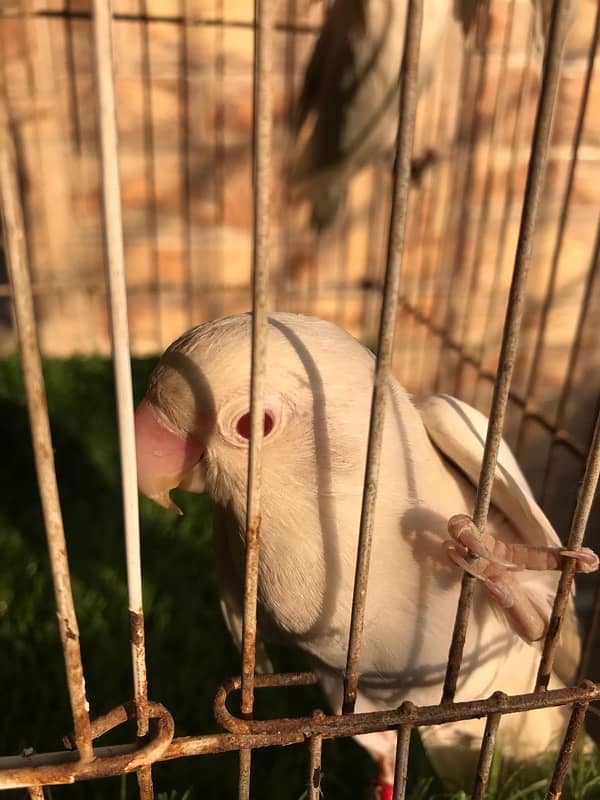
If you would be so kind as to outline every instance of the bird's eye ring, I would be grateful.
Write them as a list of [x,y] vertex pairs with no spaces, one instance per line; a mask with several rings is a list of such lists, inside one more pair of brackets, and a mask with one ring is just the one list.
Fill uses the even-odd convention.
[[[237,420],[236,427],[237,433],[243,438],[249,440],[250,438],[250,412],[246,412]],[[263,432],[265,437],[270,433],[274,426],[275,422],[273,415],[268,411],[264,411]]]

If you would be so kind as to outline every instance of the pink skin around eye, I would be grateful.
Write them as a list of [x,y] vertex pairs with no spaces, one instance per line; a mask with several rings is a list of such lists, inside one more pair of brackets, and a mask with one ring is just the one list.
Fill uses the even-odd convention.
[[183,478],[200,459],[203,453],[203,447],[197,439],[187,434],[175,432],[166,427],[149,401],[145,398],[138,407],[135,416],[135,425],[138,483],[143,494],[164,506],[172,507],[168,492],[179,485]]
[[[247,412],[239,418],[236,425],[236,429],[239,435],[246,439],[250,440],[250,412]],[[263,430],[265,436],[269,434],[273,428],[274,424],[274,420],[270,413],[265,412]]]

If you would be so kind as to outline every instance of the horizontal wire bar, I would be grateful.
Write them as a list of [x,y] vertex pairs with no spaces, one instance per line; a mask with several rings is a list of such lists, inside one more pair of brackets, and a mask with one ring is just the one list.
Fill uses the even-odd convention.
[[94,0],[94,43],[98,99],[102,187],[111,332],[117,407],[125,535],[131,647],[135,700],[137,708],[138,735],[143,736],[147,733],[147,680],[143,610],[138,496],[134,424],[134,408],[129,343],[125,270],[118,156],[118,141],[113,74],[110,0]]
[[[537,692],[503,697],[501,693],[494,693],[491,698],[421,707],[405,703],[399,709],[387,711],[326,716],[316,720],[312,717],[290,718],[280,718],[276,720],[249,720],[231,715],[226,706],[227,697],[232,693],[239,691],[242,679],[238,676],[227,681],[217,690],[213,708],[216,721],[231,733],[263,733],[302,730],[306,736],[321,733],[325,736],[353,736],[378,730],[393,729],[404,723],[415,725],[435,725],[465,719],[481,717],[494,712],[509,713],[561,705],[583,699],[594,701],[600,697],[600,684],[585,680],[579,687],[563,688],[543,693]],[[317,682],[313,673],[282,673],[256,676],[256,688],[309,685]]]
[[[539,204],[545,177],[548,145],[551,137],[553,114],[560,77],[560,68],[569,19],[568,1],[556,0],[550,26],[539,101],[537,110],[519,234],[500,354],[498,375],[495,381],[488,427],[473,516],[477,528],[483,533],[490,504],[498,452],[501,440],[510,387],[517,351],[521,321],[524,307],[525,291]],[[473,576],[466,572],[463,577],[441,700],[446,702],[454,698],[464,647],[476,581]]]
[[353,712],[357,694],[361,640],[364,622],[371,548],[372,543],[386,399],[391,371],[398,302],[399,285],[403,259],[403,250],[409,199],[411,159],[416,113],[419,47],[423,13],[423,0],[409,0],[407,11],[399,108],[399,124],[396,144],[386,270],[370,417],[365,474],[351,617],[351,623],[344,681],[343,712]]
[[75,734],[82,760],[89,761],[93,756],[90,732],[89,707],[86,695],[78,626],[73,600],[65,536],[54,462],[53,448],[41,362],[27,260],[25,231],[20,203],[15,146],[8,122],[0,106],[0,211],[2,215],[7,266],[13,291],[13,305],[18,336],[38,483],[50,560],[59,627]]
[[[478,718],[496,713],[505,714],[578,703],[583,704],[600,700],[600,684],[585,680],[579,687],[550,690],[545,692],[508,696],[496,693],[487,699],[420,707],[408,702],[396,710],[361,713],[350,715],[326,715],[322,713],[294,719],[246,720],[227,715],[228,724],[251,729],[251,732],[230,732],[170,739],[174,728],[173,720],[167,710],[157,703],[149,703],[150,716],[157,719],[156,739],[140,748],[139,743],[94,748],[95,761],[90,764],[77,762],[77,751],[70,751],[18,756],[0,757],[0,789],[26,787],[32,784],[58,784],[131,772],[142,764],[238,750],[298,744],[317,734],[327,739],[398,729],[402,726],[419,727]],[[256,675],[255,688],[267,688],[313,684],[318,681],[312,673]],[[239,676],[230,680],[219,689],[218,696],[224,705],[228,692],[240,690],[241,680]],[[109,712],[117,724],[135,714],[134,703]]]
[[[255,23],[251,20],[227,19],[223,17],[204,17],[196,15],[187,16],[116,12],[113,16],[114,22],[134,22],[181,25],[216,27],[225,27],[255,29]],[[91,20],[90,12],[79,10],[70,11],[49,9],[40,9],[35,12],[34,16],[49,18]],[[291,23],[280,21],[273,23],[273,28],[278,32],[291,33],[318,34],[322,26],[306,23]]]
[[[35,785],[70,784],[76,781],[107,777],[128,773],[148,767],[163,756],[173,739],[174,727],[173,718],[161,704],[149,702],[147,709],[149,718],[156,720],[156,731],[152,738],[141,745],[127,745],[115,747],[93,748],[91,760],[86,761],[78,760],[79,754],[76,750],[50,754],[0,758],[0,790],[24,787]],[[135,704],[128,704],[133,713],[123,713],[123,720],[135,717]]]

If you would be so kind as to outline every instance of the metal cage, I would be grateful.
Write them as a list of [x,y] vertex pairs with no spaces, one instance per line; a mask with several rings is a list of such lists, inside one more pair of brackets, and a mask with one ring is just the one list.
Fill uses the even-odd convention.
[[[427,96],[417,104],[417,72],[423,1],[408,2],[397,145],[389,200],[380,189],[388,171],[381,161],[356,180],[335,232],[311,240],[277,176],[287,103],[294,93],[304,52],[319,29],[318,10],[258,0],[254,11],[218,0],[209,14],[201,3],[81,1],[14,2],[0,8],[2,75],[0,182],[6,263],[10,280],[0,290],[14,304],[14,330],[8,306],[0,307],[3,349],[20,348],[73,720],[73,750],[0,758],[0,789],[27,787],[31,798],[44,797],[43,787],[136,771],[141,798],[153,798],[152,765],[160,760],[237,750],[240,758],[239,798],[249,798],[253,749],[304,742],[309,751],[308,798],[319,798],[322,740],[386,729],[397,730],[395,800],[404,797],[411,729],[485,715],[487,720],[472,797],[484,797],[499,722],[504,713],[569,703],[573,710],[546,797],[559,798],[576,738],[590,704],[600,699],[600,685],[589,680],[567,690],[547,688],[561,623],[574,576],[573,564],[564,566],[535,685],[529,694],[454,702],[475,580],[465,573],[440,705],[354,714],[383,424],[385,380],[393,368],[410,391],[450,390],[489,412],[490,423],[473,517],[480,530],[486,523],[499,444],[504,429],[557,530],[568,531],[568,548],[581,547],[600,472],[599,382],[600,228],[597,170],[600,159],[597,95],[600,6],[582,1],[574,34],[567,0],[554,0],[543,63],[533,55],[530,4],[522,0],[482,3],[464,47],[449,34]],[[241,674],[222,683],[215,699],[215,717],[225,732],[176,738],[169,709],[148,699],[130,364],[130,352],[158,352],[180,330],[206,316],[248,306],[251,264],[252,431],[249,461],[245,611]],[[255,690],[315,682],[312,673],[255,675],[257,572],[260,544],[261,444],[267,308],[305,309],[334,319],[378,346],[349,651],[344,682],[344,713],[260,721],[252,719]],[[134,697],[100,718],[90,719],[55,471],[38,341],[45,352],[112,352],[118,403]],[[590,580],[578,592],[588,631],[580,677],[591,675],[600,598]],[[95,748],[93,739],[129,719],[137,720],[137,743]],[[241,716],[233,716],[226,704],[229,694],[241,691]],[[250,197],[247,217],[235,227],[235,207]],[[102,233],[106,244],[106,286],[100,273]],[[226,265],[233,252],[241,265],[234,276]],[[433,164],[416,170],[413,154]],[[228,195],[228,179],[233,175],[235,197]],[[171,99],[159,108],[161,91]]]

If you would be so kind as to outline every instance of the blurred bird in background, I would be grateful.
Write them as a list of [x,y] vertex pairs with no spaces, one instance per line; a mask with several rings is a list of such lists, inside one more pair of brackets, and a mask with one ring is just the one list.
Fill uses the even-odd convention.
[[[575,557],[580,571],[596,570],[599,559],[588,549],[569,555],[538,505],[507,445],[501,447],[486,535],[480,541],[467,515],[472,513],[488,420],[472,407],[443,394],[415,403],[392,377],[388,385],[380,476],[375,509],[375,525],[360,667],[358,712],[394,708],[407,698],[420,705],[439,703],[462,573],[468,551],[479,548],[478,582],[456,699],[481,698],[498,689],[512,694],[533,690],[540,648],[532,642],[544,636],[562,557]],[[335,712],[339,712],[348,644],[375,356],[338,326],[313,318],[274,312],[268,322],[258,597],[258,669],[271,670],[263,643],[276,642],[305,651]],[[139,485],[143,493],[163,506],[174,507],[168,493],[175,487],[208,494],[214,502],[214,542],[222,611],[233,638],[239,647],[242,631],[250,381],[251,314],[207,322],[187,332],[167,349],[151,377],[147,393],[135,414]],[[466,782],[474,765],[485,721],[469,720],[420,730],[435,769],[447,780]],[[530,759],[556,747],[567,720],[568,708],[550,708],[502,718],[499,743],[508,758]],[[572,602],[564,621],[563,638],[555,663],[554,687],[572,681],[581,646]],[[394,731],[357,737],[380,764],[379,791],[392,791],[396,742]]]
[[[311,207],[311,226],[317,230],[325,229],[332,224],[345,197],[349,182],[362,168],[387,156],[391,162],[398,126],[399,92],[407,7],[407,0],[334,0],[327,8],[324,23],[306,67],[302,86],[291,114],[295,142],[288,167],[292,194],[297,200],[308,200]],[[477,13],[487,13],[489,3],[479,0],[424,0],[424,8],[418,72],[420,94],[429,85],[440,60],[444,34],[453,19],[459,21],[466,37],[472,28]],[[543,41],[548,32],[554,0],[532,0],[534,11],[534,34],[538,53],[543,53]],[[569,0],[569,15],[574,18],[579,0]]]

